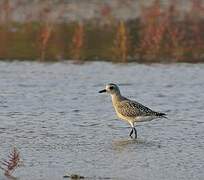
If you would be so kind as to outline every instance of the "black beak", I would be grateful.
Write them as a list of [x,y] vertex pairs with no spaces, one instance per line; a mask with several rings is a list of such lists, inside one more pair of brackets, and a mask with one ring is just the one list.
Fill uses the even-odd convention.
[[99,93],[103,93],[106,92],[106,89],[99,91]]

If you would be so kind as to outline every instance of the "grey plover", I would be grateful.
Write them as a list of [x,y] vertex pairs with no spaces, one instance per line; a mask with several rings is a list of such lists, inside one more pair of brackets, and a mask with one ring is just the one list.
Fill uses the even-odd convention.
[[156,118],[166,118],[166,114],[164,113],[154,111],[147,107],[135,101],[129,99],[121,95],[120,91],[117,85],[112,83],[108,84],[107,84],[104,90],[99,91],[99,93],[103,93],[106,92],[111,95],[112,99],[112,103],[116,112],[117,116],[121,119],[128,122],[131,126],[132,129],[131,130],[129,135],[132,139],[133,138],[132,135],[134,131],[135,137],[136,140],[137,136],[137,131],[135,127],[135,125],[137,122],[141,122],[150,121]]

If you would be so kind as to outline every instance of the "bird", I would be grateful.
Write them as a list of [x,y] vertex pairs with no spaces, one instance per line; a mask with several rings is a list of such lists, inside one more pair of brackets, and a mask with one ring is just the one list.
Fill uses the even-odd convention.
[[[114,83],[110,83],[105,86],[105,89],[99,91],[99,93],[107,93],[111,95],[112,99],[112,103],[116,113],[119,118],[129,123],[131,127],[131,132],[130,130],[129,136],[133,139],[137,139],[137,131],[135,127],[136,123],[150,121],[157,118],[167,118],[167,116],[165,113],[159,112],[154,111],[138,102],[133,100],[131,100],[121,95],[119,87],[115,84]],[[133,131],[135,136],[133,138]]]

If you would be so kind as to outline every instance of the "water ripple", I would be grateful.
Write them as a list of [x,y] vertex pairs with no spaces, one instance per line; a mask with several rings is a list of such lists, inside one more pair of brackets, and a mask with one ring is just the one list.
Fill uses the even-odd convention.
[[[203,64],[188,65],[182,64],[145,65],[139,64],[114,64],[94,62],[81,65],[76,65],[71,62],[61,63],[9,62],[0,62],[0,116],[1,120],[0,129],[1,158],[5,158],[11,148],[15,146],[20,150],[26,166],[16,170],[16,175],[20,180],[35,179],[61,179],[66,172],[78,172],[88,177],[97,177],[113,179],[135,179],[148,180],[155,179],[160,180],[165,179],[169,180],[178,179],[203,179],[204,140],[203,102],[204,77]],[[156,110],[168,113],[168,119],[137,124],[138,140],[129,139],[130,126],[117,119],[111,104],[110,96],[98,94],[99,90],[103,88],[108,82],[119,83],[122,93]]]

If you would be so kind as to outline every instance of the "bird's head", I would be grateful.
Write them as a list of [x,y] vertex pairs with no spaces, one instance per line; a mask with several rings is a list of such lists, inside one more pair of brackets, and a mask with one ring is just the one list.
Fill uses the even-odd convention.
[[107,84],[105,88],[106,89],[104,89],[100,91],[99,92],[99,93],[103,93],[107,92],[107,93],[112,95],[116,94],[120,94],[120,91],[117,85],[112,83],[108,84]]

